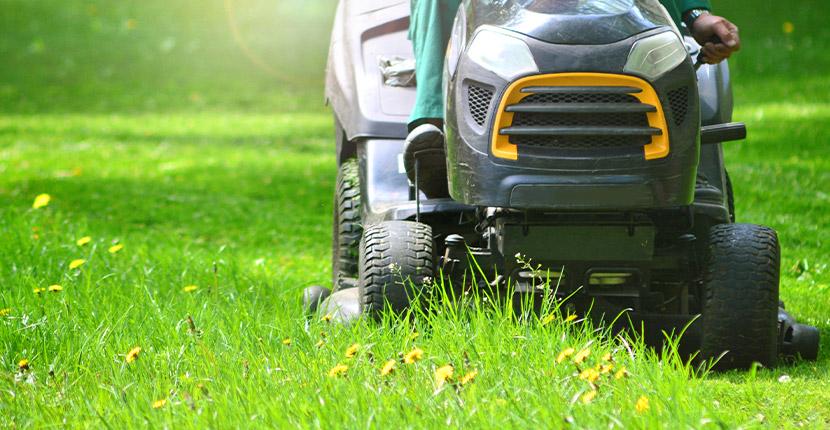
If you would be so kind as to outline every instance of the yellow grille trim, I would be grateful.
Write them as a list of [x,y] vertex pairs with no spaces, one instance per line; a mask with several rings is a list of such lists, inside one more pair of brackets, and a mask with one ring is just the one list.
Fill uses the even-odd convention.
[[639,88],[643,92],[630,94],[644,103],[653,105],[657,108],[656,112],[647,113],[648,122],[651,127],[659,128],[662,133],[652,137],[652,142],[644,147],[644,155],[647,160],[662,158],[669,154],[669,142],[665,115],[657,94],[651,85],[639,78],[623,75],[595,73],[564,73],[560,74],[539,75],[527,77],[520,79],[509,86],[501,100],[496,116],[492,139],[491,148],[493,155],[500,158],[514,160],[518,159],[517,145],[509,143],[509,137],[499,133],[502,128],[509,127],[512,123],[514,113],[505,111],[506,106],[517,103],[530,93],[520,93],[523,88],[535,86],[626,86]]

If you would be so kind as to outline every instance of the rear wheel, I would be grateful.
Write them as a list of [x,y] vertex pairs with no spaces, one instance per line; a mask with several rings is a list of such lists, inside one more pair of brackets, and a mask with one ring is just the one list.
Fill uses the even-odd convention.
[[358,275],[358,269],[359,247],[362,230],[360,215],[360,189],[358,164],[355,159],[346,160],[339,168],[335,188],[332,239],[332,290],[336,291],[354,285],[353,279]]
[[385,221],[365,229],[361,244],[360,255],[359,295],[363,304],[363,311],[376,318],[384,311],[389,310],[398,314],[409,307],[412,300],[420,293],[427,277],[433,277],[435,254],[431,227],[425,224],[407,221]]
[[776,232],[768,227],[750,224],[721,224],[710,229],[708,261],[704,279],[703,336],[701,347],[701,359],[706,360],[720,359],[714,367],[719,370],[746,369],[754,362],[770,367],[776,364],[778,328],[777,314],[778,306],[780,250]]

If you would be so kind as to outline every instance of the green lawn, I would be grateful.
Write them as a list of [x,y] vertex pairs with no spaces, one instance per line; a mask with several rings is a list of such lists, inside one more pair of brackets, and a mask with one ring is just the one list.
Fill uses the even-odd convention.
[[[445,307],[438,316],[421,317],[410,323],[344,327],[302,315],[299,294],[305,286],[330,280],[331,199],[334,167],[331,111],[323,106],[322,79],[334,2],[232,0],[233,22],[251,55],[245,55],[228,29],[226,2],[4,0],[0,8],[0,311],[0,371],[0,428],[94,427],[99,428],[382,428],[499,427],[592,428],[825,428],[830,426],[830,348],[830,270],[827,266],[830,238],[830,148],[825,140],[830,127],[830,34],[821,2],[716,1],[716,9],[741,27],[743,48],[731,62],[736,98],[735,120],[747,122],[750,138],[724,147],[736,194],[738,221],[766,224],[778,230],[782,245],[782,298],[799,321],[819,326],[824,340],[818,361],[747,372],[693,376],[676,356],[659,356],[635,342],[610,341],[583,320],[566,322],[554,311],[552,322],[519,324],[500,312]],[[381,376],[382,365],[418,347],[424,351],[422,359]],[[556,357],[569,347],[591,353],[580,365]],[[439,388],[435,371],[452,363],[455,375]],[[49,205],[33,210],[34,199],[43,192],[52,196]],[[328,376],[338,363],[349,367],[341,377]],[[133,362],[125,360],[133,347],[142,348]],[[346,349],[357,342],[356,355],[347,358]],[[33,293],[60,284],[63,291]],[[29,362],[26,372],[17,367],[23,358]],[[290,78],[277,80],[274,69]],[[476,371],[470,383],[460,381]]]

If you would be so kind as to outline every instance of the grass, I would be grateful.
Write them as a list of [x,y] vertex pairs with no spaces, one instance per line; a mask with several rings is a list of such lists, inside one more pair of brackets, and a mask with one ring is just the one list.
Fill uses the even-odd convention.
[[[749,372],[695,375],[676,357],[658,355],[632,341],[610,340],[584,320],[518,323],[497,310],[441,308],[441,315],[421,316],[409,323],[344,327],[301,315],[300,290],[330,280],[329,247],[334,164],[331,113],[322,104],[322,80],[333,2],[243,0],[230,3],[241,38],[261,61],[293,78],[279,81],[242,53],[228,28],[224,3],[146,1],[141,4],[6,0],[0,18],[0,56],[8,66],[0,69],[0,309],[9,309],[0,321],[0,428],[267,427],[340,428],[531,427],[721,428],[825,428],[830,424],[828,347],[822,346],[818,361]],[[830,276],[826,251],[830,238],[830,151],[824,139],[830,127],[830,51],[822,4],[812,0],[792,7],[776,1],[716,3],[717,10],[741,26],[743,48],[731,62],[736,96],[735,119],[748,123],[750,139],[724,147],[736,194],[739,221],[767,224],[779,231],[783,250],[782,297],[798,320],[818,326],[824,339],[830,339]],[[606,374],[596,381],[597,396],[586,405],[581,398],[594,387],[577,377],[572,357],[556,365],[556,356],[569,346],[582,351],[592,340],[589,367],[611,352],[616,371],[625,365],[629,376],[618,380]],[[421,360],[381,377],[381,365],[416,347],[426,352]],[[451,362],[455,378],[437,390],[435,370]],[[53,197],[48,206],[32,210],[33,199],[43,192]],[[337,363],[350,367],[342,377],[327,376]],[[35,294],[33,290],[59,284],[62,292]],[[142,347],[137,360],[127,364],[126,355],[133,347]],[[460,375],[478,371],[472,383],[460,385]],[[649,410],[635,410],[639,398],[649,398]],[[345,357],[347,347],[359,343],[355,357]],[[21,359],[29,359],[29,371],[17,370]],[[79,268],[68,269],[75,259],[87,260]],[[92,241],[80,247],[75,241],[87,235]],[[784,22],[793,23],[794,32],[782,32]],[[154,410],[153,403],[164,398],[168,403]],[[124,246],[114,254],[107,250],[116,243]]]

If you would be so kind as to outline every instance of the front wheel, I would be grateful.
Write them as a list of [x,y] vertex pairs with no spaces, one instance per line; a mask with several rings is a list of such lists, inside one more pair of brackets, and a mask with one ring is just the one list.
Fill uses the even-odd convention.
[[720,370],[749,368],[753,362],[758,362],[767,367],[775,366],[777,357],[779,277],[780,249],[776,232],[768,227],[750,224],[723,224],[712,227],[709,237],[708,258],[704,281],[703,328],[703,338],[701,346],[701,358],[706,361],[719,359],[713,368]]
[[385,221],[365,229],[361,243],[358,292],[363,304],[363,311],[377,319],[386,309],[398,314],[408,308],[415,297],[420,294],[428,278],[434,275],[435,254],[431,227],[426,224],[407,221]]

